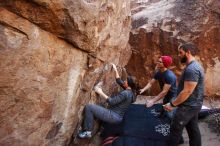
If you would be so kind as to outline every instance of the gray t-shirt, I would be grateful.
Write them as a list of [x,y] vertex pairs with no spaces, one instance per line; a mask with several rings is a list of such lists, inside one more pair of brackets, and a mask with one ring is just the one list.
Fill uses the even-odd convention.
[[179,105],[180,106],[185,106],[183,105],[192,106],[202,106],[203,102],[204,94],[204,70],[202,66],[196,61],[192,61],[191,63],[187,65],[181,76],[177,91],[177,95],[183,90],[184,86],[184,81],[190,81],[197,82],[197,86],[195,88],[193,92],[186,101]]

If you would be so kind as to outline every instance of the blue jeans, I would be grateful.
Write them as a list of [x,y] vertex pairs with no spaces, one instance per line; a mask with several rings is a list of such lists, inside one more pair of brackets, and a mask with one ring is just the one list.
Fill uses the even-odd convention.
[[94,122],[94,117],[96,117],[98,119],[108,123],[117,124],[121,122],[123,118],[124,117],[122,117],[118,114],[113,111],[98,105],[93,104],[89,104],[85,106],[85,113],[84,126],[84,130],[91,131],[92,131]]
[[182,134],[183,129],[185,126],[189,137],[189,142],[190,146],[201,146],[201,136],[200,131],[198,125],[198,114],[201,108],[201,107],[182,106],[181,106],[176,109],[176,112],[173,118],[173,120],[171,124],[170,132],[170,136],[168,142],[168,146],[178,146],[178,144]]

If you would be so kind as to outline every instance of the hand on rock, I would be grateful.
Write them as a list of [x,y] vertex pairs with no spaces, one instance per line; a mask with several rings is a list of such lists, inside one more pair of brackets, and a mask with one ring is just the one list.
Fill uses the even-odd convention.
[[117,68],[115,64],[111,63],[112,67],[114,70],[115,72],[117,69]]
[[103,92],[101,88],[97,86],[95,86],[94,89],[95,92],[99,94]]

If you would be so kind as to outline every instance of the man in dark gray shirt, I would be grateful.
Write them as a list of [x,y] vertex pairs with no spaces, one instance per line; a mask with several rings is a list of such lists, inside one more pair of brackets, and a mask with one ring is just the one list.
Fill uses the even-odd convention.
[[178,85],[177,94],[177,98],[173,101],[165,105],[164,104],[164,109],[169,111],[173,110],[174,107],[177,107],[176,113],[171,124],[170,135],[170,137],[168,143],[169,146],[178,146],[178,143],[182,133],[184,127],[186,127],[186,129],[188,133],[190,146],[201,146],[201,136],[200,131],[198,125],[198,114],[201,108],[203,103],[204,91],[204,71],[201,65],[195,60],[195,56],[197,51],[197,47],[194,44],[190,43],[189,43],[181,45],[178,49],[179,53],[180,60],[181,58],[181,63],[186,63],[186,66],[182,74]]

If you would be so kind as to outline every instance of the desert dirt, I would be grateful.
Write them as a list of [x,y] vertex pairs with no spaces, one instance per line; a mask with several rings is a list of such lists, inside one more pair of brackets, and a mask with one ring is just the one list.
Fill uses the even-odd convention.
[[[212,130],[213,126],[212,129],[206,121],[208,120],[204,119],[199,121],[199,126],[201,134],[202,142],[202,146],[220,146],[220,133],[217,133]],[[204,101],[204,105],[210,108],[213,107],[220,108],[220,101],[219,99],[211,100],[205,99]],[[183,142],[185,143],[180,146],[189,146],[189,139],[186,131],[184,128],[183,136],[185,141]]]

